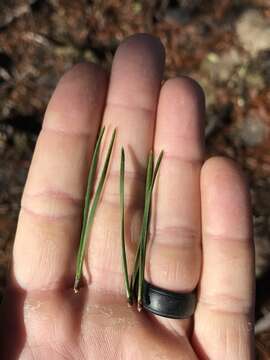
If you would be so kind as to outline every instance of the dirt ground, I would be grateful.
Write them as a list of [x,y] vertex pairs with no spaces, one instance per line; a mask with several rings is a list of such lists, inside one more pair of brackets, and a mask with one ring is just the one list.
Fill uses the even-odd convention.
[[148,32],[160,37],[167,51],[166,78],[182,74],[191,76],[200,82],[206,93],[207,101],[207,115],[206,138],[208,155],[219,154],[226,155],[237,160],[245,170],[250,184],[253,204],[257,284],[256,309],[256,338],[258,359],[270,359],[270,185],[270,21],[270,0],[221,0],[217,1],[189,0],[170,1],[166,0],[132,1],[110,0],[89,1],[85,0],[1,0],[0,5],[0,287],[0,298],[4,291],[7,271],[20,203],[20,199],[31,157],[46,105],[60,76],[75,63],[82,61],[94,61],[109,69],[115,49],[124,38],[136,32]]

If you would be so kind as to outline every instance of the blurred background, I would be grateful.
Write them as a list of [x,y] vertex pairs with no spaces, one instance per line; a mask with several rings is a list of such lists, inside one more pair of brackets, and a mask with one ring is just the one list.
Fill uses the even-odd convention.
[[75,0],[0,0],[0,300],[3,294],[19,208],[21,194],[46,105],[60,76],[75,63],[82,61],[90,61],[101,64],[109,70],[116,47],[126,37],[136,32],[148,32],[160,37],[167,51],[165,78],[182,74],[191,76],[199,82],[206,92],[207,108],[206,142],[208,155],[226,155],[238,161],[246,172],[250,185],[253,204],[257,283],[256,306],[256,343],[258,359],[270,359],[270,162],[270,0],[207,0],[151,0],[147,1],[117,0]]

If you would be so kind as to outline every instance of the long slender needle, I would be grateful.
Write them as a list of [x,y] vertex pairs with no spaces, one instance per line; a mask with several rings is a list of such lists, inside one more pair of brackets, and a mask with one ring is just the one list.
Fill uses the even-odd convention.
[[153,188],[163,155],[163,150],[159,156],[156,165],[154,169],[152,167],[152,172],[151,183],[148,188],[145,201],[146,218],[144,218],[142,229],[142,237],[140,247],[140,263],[139,272],[138,291],[138,295],[137,302],[138,310],[141,311],[142,307],[143,279],[144,281],[145,266],[146,250],[148,233],[149,229],[149,223],[151,207],[151,203]]
[[162,150],[159,155],[154,171],[151,185],[151,192],[153,189],[156,178],[160,165],[162,159],[164,154],[164,151]]
[[91,163],[88,178],[87,187],[86,191],[84,208],[83,213],[83,218],[81,234],[80,241],[80,248],[82,245],[82,240],[84,236],[87,220],[92,192],[93,192],[94,182],[96,174],[96,170],[97,166],[101,143],[104,134],[105,128],[104,126],[99,133],[96,144],[95,145],[94,151]]
[[138,311],[141,311],[142,307],[142,300],[141,302],[142,295],[143,277],[144,279],[143,268],[144,248],[144,242],[146,241],[146,237],[148,232],[149,219],[149,215],[151,199],[149,192],[151,188],[153,173],[154,160],[152,151],[150,152],[147,168],[146,186],[145,193],[145,199],[143,219],[141,230],[139,246],[139,255],[138,276],[137,274],[134,276],[138,277],[138,282],[136,286],[138,286],[137,295],[137,303]]
[[141,311],[142,307],[142,291],[144,275],[143,268],[144,256],[145,258],[144,250],[145,246],[144,245],[146,241],[146,238],[148,230],[148,218],[150,206],[150,197],[148,192],[145,205],[144,219],[143,220],[141,236],[140,243],[139,262],[138,277],[138,282],[137,301],[138,311]]
[[125,240],[125,212],[124,195],[124,191],[125,169],[125,153],[123,147],[121,150],[120,178],[120,199],[121,221],[121,247],[122,269],[123,269],[125,285],[127,298],[129,304],[131,305],[132,303],[132,297],[129,280],[128,274],[127,263],[126,253]]
[[[76,275],[78,278],[78,259],[80,258],[82,251],[85,234],[85,232],[87,221],[89,210],[91,197],[93,190],[96,173],[97,166],[101,143],[105,131],[105,127],[103,127],[99,133],[95,146],[88,177],[86,193],[85,197],[85,201],[83,213],[82,229],[81,231],[79,247],[77,257]],[[78,283],[77,286],[74,285],[74,291],[77,292]]]
[[147,170],[146,182],[145,195],[145,199],[147,195],[147,194],[152,182],[153,173],[154,161],[153,151],[151,149],[148,159]]
[[89,209],[87,216],[86,224],[82,238],[80,244],[77,256],[76,272],[75,279],[74,288],[74,292],[78,292],[78,288],[82,273],[82,269],[85,252],[86,245],[89,234],[90,229],[93,223],[94,217],[100,196],[102,191],[106,176],[109,164],[110,159],[115,138],[116,133],[116,129],[115,129],[112,136],[109,147],[103,167],[96,191],[93,198],[92,205]]
[[105,127],[103,127],[100,132],[98,137],[97,140],[94,151],[90,168],[88,177],[87,188],[85,198],[85,205],[83,215],[83,223],[86,223],[87,217],[89,211],[90,201],[93,189],[97,166],[101,143],[105,131]]
[[[142,233],[142,229],[141,229],[138,246],[137,249],[135,259],[134,268],[131,281],[132,292],[134,293],[135,291],[136,282],[138,279],[139,264],[140,254],[141,245]],[[153,173],[153,152],[151,151],[148,157],[147,170],[146,180],[145,191],[145,201],[146,203],[147,194],[149,189],[151,185]],[[144,207],[144,211],[143,220],[146,215],[145,214],[146,209]]]

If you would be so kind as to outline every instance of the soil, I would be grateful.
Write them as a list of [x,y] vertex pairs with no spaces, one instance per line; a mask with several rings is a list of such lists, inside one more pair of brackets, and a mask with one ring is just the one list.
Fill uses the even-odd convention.
[[[182,74],[191,76],[200,82],[206,93],[207,101],[207,114],[206,137],[208,156],[219,154],[229,156],[241,164],[248,177],[252,195],[256,259],[257,290],[256,303],[256,338],[258,359],[270,359],[270,353],[270,190],[270,43],[266,35],[270,30],[270,2],[266,0],[219,0],[219,5],[214,1],[192,0],[151,0],[147,1],[117,0],[90,1],[84,0],[2,0],[0,4],[0,232],[0,299],[4,291],[21,196],[36,139],[39,132],[45,107],[60,76],[75,63],[82,61],[93,61],[109,69],[116,47],[126,37],[137,32],[148,32],[160,37],[167,51],[165,78]],[[263,39],[255,46],[249,39],[253,33]]]

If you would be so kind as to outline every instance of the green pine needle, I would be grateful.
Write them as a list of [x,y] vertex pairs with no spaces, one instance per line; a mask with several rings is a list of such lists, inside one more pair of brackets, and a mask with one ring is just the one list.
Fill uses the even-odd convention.
[[121,222],[121,247],[122,269],[123,269],[125,285],[127,298],[129,304],[131,305],[133,300],[132,297],[129,280],[128,274],[127,263],[126,253],[125,240],[125,217],[124,212],[125,214],[124,195],[124,190],[125,168],[125,153],[123,147],[121,150],[120,178],[120,200]]
[[146,199],[147,194],[152,182],[153,174],[154,160],[153,151],[151,150],[148,158],[147,171],[146,180],[145,197]]
[[[163,150],[159,156],[156,164],[154,168],[154,157],[152,151],[151,151],[148,158],[147,170],[145,190],[145,194],[144,209],[141,229],[139,239],[135,260],[134,268],[133,273],[131,279],[131,288],[129,291],[129,295],[131,291],[131,296],[137,295],[137,303],[138,311],[142,311],[142,303],[143,285],[145,269],[145,263],[146,253],[147,241],[149,230],[151,207],[152,194],[155,182],[160,165],[163,155]],[[127,273],[123,272],[128,282]],[[123,244],[122,247],[123,250]]]
[[153,189],[154,185],[157,175],[160,165],[162,159],[164,154],[164,151],[163,150],[161,151],[159,156],[155,167],[153,176],[151,186],[151,192]]
[[[137,250],[135,258],[134,270],[133,272],[131,285],[132,287],[132,291],[135,292],[136,283],[138,279],[139,265],[141,244],[143,233],[143,226],[141,229],[139,240],[139,245],[137,248]],[[151,151],[148,157],[147,172],[146,178],[145,193],[145,202],[146,204],[147,195],[152,182],[153,170],[154,163],[153,152]],[[148,209],[144,208],[143,222],[142,225],[144,222],[144,218],[149,216],[146,214],[147,210]],[[149,218],[148,221],[149,223]]]
[[91,208],[90,205],[90,198],[93,188],[95,175],[97,164],[98,156],[101,142],[103,135],[105,129],[103,128],[101,132],[97,141],[90,169],[85,203],[86,209],[84,210],[83,223],[80,242],[79,249],[77,255],[76,271],[74,287],[74,292],[78,292],[79,283],[81,278],[82,273],[82,269],[85,252],[87,241],[89,234],[90,229],[93,223],[96,210],[101,194],[104,184],[110,160],[116,133],[116,128],[114,131],[110,142],[109,147],[98,184],[97,189],[94,195]]
[[90,201],[94,185],[94,182],[95,178],[99,155],[101,142],[105,131],[105,127],[103,127],[100,132],[96,143],[93,155],[89,173],[87,187],[85,198],[85,204],[83,216],[83,223],[86,224],[87,216],[89,211]]
[[149,165],[150,168],[149,171],[151,177],[151,181],[147,182],[147,188],[145,202],[145,206],[143,219],[141,236],[140,243],[140,250],[139,271],[138,286],[137,297],[137,301],[138,311],[141,311],[142,307],[142,301],[143,285],[145,269],[145,265],[146,251],[147,241],[149,229],[152,194],[154,185],[163,155],[163,150],[159,155],[154,171],[153,166]]
[[88,178],[87,187],[86,191],[84,208],[83,213],[83,218],[81,234],[79,251],[81,252],[82,240],[84,236],[87,220],[92,192],[93,192],[94,182],[96,174],[96,171],[98,160],[100,149],[101,142],[104,134],[105,128],[106,127],[103,127],[100,132],[98,136],[93,155],[90,167]]

